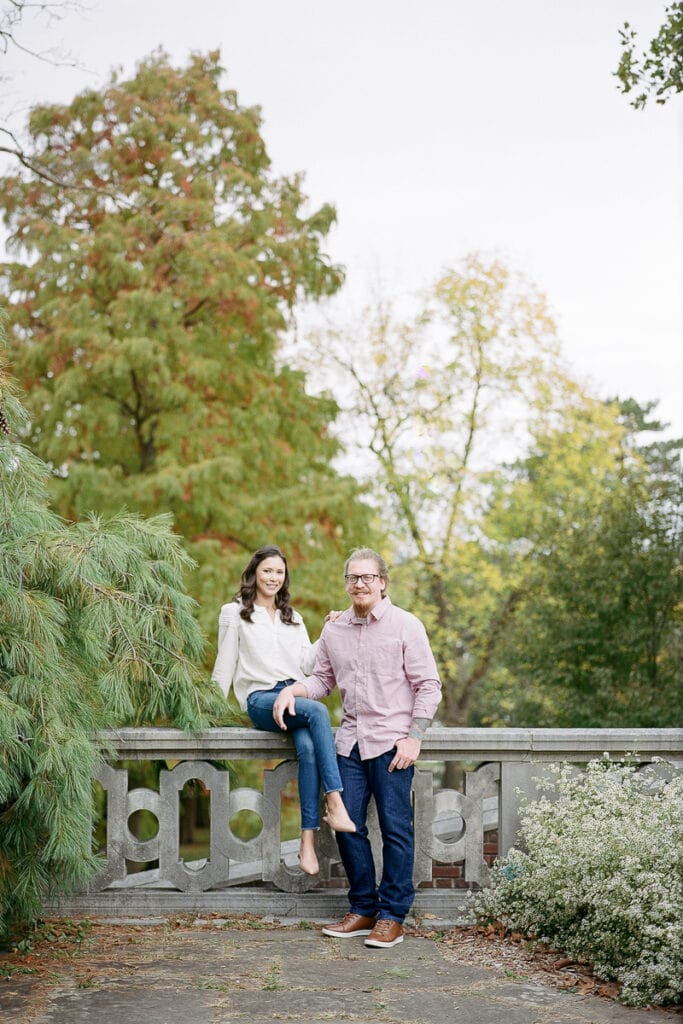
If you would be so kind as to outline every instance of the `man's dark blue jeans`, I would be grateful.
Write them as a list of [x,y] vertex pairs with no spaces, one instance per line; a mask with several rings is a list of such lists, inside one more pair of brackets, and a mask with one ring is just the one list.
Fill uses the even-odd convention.
[[[341,857],[350,885],[349,893],[350,911],[364,916],[386,918],[402,922],[412,906],[415,892],[413,883],[414,837],[411,792],[414,768],[387,771],[395,753],[395,748],[381,755],[362,761],[356,744],[348,757],[337,755],[343,790],[344,803],[357,828],[357,833],[337,833],[336,837]],[[379,887],[376,882],[376,871],[366,823],[368,805],[371,795],[375,800],[382,837],[383,869]]]

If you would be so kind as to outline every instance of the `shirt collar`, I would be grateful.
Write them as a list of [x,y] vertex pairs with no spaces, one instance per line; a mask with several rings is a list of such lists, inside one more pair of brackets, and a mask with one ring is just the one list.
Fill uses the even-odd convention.
[[[270,618],[267,608],[265,606],[254,604],[253,608],[255,612],[261,615],[265,614]],[[275,611],[275,616],[276,618],[280,616],[280,609],[276,608]]]
[[378,620],[382,618],[392,604],[390,597],[387,595],[371,610],[370,615]]

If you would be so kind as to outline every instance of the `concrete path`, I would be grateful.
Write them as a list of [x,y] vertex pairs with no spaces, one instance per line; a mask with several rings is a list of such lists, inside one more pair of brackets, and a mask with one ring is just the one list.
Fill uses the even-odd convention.
[[673,1024],[675,1015],[666,1011],[632,1009],[596,996],[584,996],[508,976],[513,973],[458,961],[457,951],[427,938],[412,936],[390,950],[370,950],[360,938],[341,940],[322,937],[317,926],[278,928],[259,922],[206,922],[204,928],[185,922],[180,926],[119,928],[118,935],[73,958],[66,957],[50,977],[15,976],[0,980],[0,1020],[5,1024],[240,1024],[280,1024],[299,1021],[308,1024],[485,1024]]

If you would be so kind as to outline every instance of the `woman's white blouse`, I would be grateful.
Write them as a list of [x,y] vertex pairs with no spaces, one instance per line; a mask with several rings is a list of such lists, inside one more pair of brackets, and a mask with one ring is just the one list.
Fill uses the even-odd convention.
[[273,620],[264,607],[255,604],[251,623],[246,621],[239,616],[240,606],[236,601],[222,606],[219,617],[218,636],[218,652],[211,678],[218,683],[227,698],[232,686],[240,707],[245,710],[248,695],[255,690],[269,689],[280,680],[299,679],[312,673],[318,643],[311,644],[304,622],[298,613],[294,612],[295,625],[288,625],[282,622],[278,609]]

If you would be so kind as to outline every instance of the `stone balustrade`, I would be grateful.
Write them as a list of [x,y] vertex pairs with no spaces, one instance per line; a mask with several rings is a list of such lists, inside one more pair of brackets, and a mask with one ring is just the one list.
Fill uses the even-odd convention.
[[[295,751],[289,737],[245,728],[223,728],[192,734],[162,727],[110,731],[102,738],[108,761],[162,761],[158,791],[145,788],[129,789],[127,769],[104,764],[97,777],[107,794],[107,840],[103,868],[85,892],[55,900],[45,909],[66,913],[154,914],[177,910],[262,910],[263,905],[312,919],[336,912],[327,889],[327,902],[319,903],[338,857],[333,835],[323,824],[317,842],[321,874],[312,878],[296,868],[294,844],[281,844],[281,811],[283,790],[296,775]],[[416,914],[420,909],[434,919],[458,920],[457,911],[443,908],[448,898],[462,901],[463,895],[423,888],[432,881],[434,865],[459,865],[463,885],[485,885],[488,869],[484,853],[484,835],[496,829],[501,856],[514,842],[518,827],[520,792],[533,797],[536,781],[549,762],[583,763],[607,754],[614,760],[633,755],[645,764],[659,757],[671,762],[683,761],[683,729],[461,729],[432,727],[425,737],[414,783]],[[179,854],[180,794],[189,780],[200,780],[210,796],[210,850],[208,858],[188,864]],[[262,790],[231,786],[229,772],[215,763],[244,759],[281,762],[264,770]],[[463,791],[437,787],[438,764],[455,760],[473,768],[465,772]],[[263,824],[257,837],[245,841],[234,834],[229,822],[242,810],[252,811]],[[145,808],[160,823],[156,837],[142,841],[128,827],[131,815]],[[379,830],[371,808],[370,833],[378,864],[381,858]],[[159,862],[155,871],[129,875],[128,862]]]

